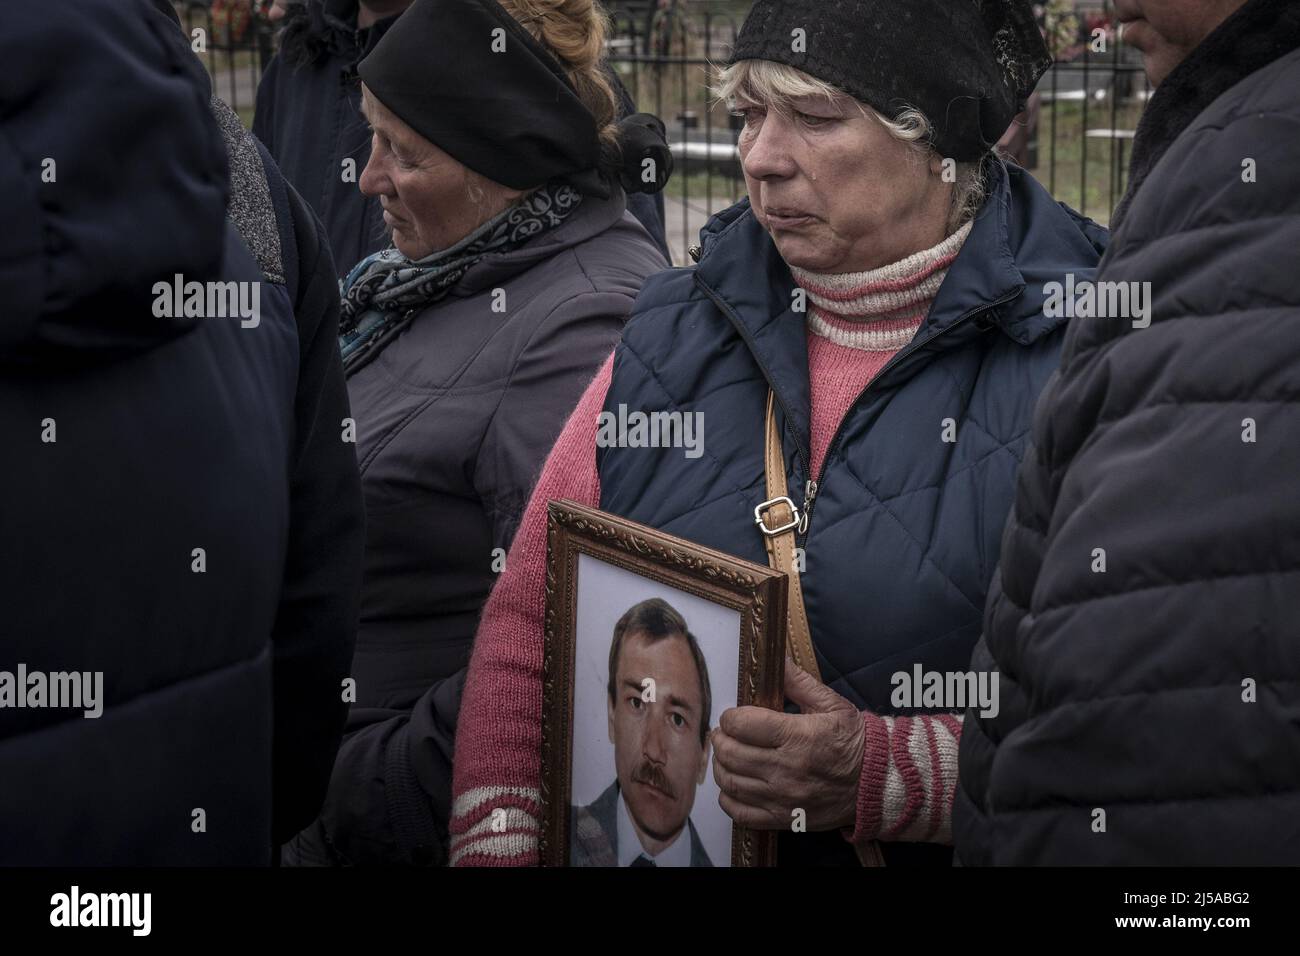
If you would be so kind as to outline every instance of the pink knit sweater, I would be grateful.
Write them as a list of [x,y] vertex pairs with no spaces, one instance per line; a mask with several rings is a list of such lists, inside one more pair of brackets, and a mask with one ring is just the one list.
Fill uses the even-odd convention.
[[[454,762],[451,865],[535,866],[540,822],[540,764],[547,501],[566,498],[597,508],[601,496],[596,465],[596,430],[612,375],[612,355],[593,379],[553,447],[527,507],[501,577],[488,600],[477,635],[458,724]],[[807,327],[812,409],[812,470],[818,475],[836,429],[857,397],[897,351],[910,342],[969,232],[969,223],[940,245],[868,274],[820,275],[793,268],[791,273],[810,299]],[[844,835],[856,844],[878,839],[948,842],[961,727],[959,715],[884,718],[864,711],[866,742],[859,786],[856,826]]]

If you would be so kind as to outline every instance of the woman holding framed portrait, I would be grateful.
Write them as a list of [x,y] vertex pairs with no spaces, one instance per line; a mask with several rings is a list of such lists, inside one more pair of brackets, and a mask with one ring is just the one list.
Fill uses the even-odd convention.
[[[686,766],[707,746],[706,774],[721,809],[738,828],[778,833],[776,858],[784,864],[949,863],[958,743],[967,706],[996,707],[969,669],[1037,396],[1056,366],[1067,319],[1044,306],[1050,282],[1090,279],[1106,243],[1106,231],[1056,202],[1025,171],[997,160],[991,151],[1050,62],[1028,3],[1017,0],[861,0],[845,3],[757,0],[715,89],[745,121],[738,143],[749,197],[710,220],[693,255],[699,264],[649,278],[617,349],[588,388],[549,456],[478,632],[456,739],[452,865],[533,865],[544,842],[542,752],[563,729],[543,720],[544,700],[558,678],[583,684],[582,671],[547,671],[547,503],[565,499],[784,574],[789,588],[783,709],[740,702],[717,710]],[[627,814],[644,852],[601,852],[607,865],[689,865],[692,829],[676,815],[656,831],[628,797],[631,783],[663,784],[662,802],[688,777],[668,777],[666,749],[643,746],[614,791],[593,777],[581,794],[576,769],[567,862],[578,862],[575,841],[614,833]],[[635,606],[652,595],[608,585],[618,595],[596,629],[608,648],[619,607],[639,621],[622,646],[673,649],[659,666],[689,685],[695,612],[654,591],[677,614],[639,614]],[[585,683],[613,682],[605,712],[611,739],[620,704],[676,726],[663,696],[641,709],[616,661],[592,666]],[[606,729],[594,704],[587,719]]]

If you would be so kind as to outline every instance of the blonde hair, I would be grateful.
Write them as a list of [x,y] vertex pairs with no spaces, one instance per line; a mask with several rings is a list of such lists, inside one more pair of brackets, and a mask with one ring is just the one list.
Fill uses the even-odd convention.
[[607,16],[594,0],[499,0],[502,7],[556,57],[577,92],[579,99],[594,117],[603,153],[616,151],[618,147],[617,102],[613,89],[601,68],[609,25]]
[[[788,65],[765,60],[749,59],[717,70],[712,88],[713,95],[730,109],[743,102],[755,104],[787,114],[793,111],[793,100],[810,97],[824,97],[830,105],[847,96],[864,115],[870,116],[887,130],[895,139],[911,146],[919,157],[927,162],[938,154],[932,145],[933,125],[921,111],[907,106],[892,120],[836,87]],[[985,175],[987,162],[994,158],[991,152],[978,161],[957,163],[951,208],[947,225],[950,234],[976,214],[986,198]]]

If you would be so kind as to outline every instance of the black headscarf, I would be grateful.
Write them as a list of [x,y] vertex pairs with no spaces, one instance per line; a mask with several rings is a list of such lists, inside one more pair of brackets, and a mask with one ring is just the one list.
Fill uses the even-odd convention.
[[837,87],[892,119],[908,106],[921,110],[935,127],[934,145],[941,155],[961,161],[975,161],[996,144],[1052,61],[1028,3],[1023,0],[757,0],[740,30],[730,63],[756,58],[786,64]]
[[[555,57],[494,0],[415,0],[357,69],[373,95],[412,129],[469,168],[512,189],[530,189],[546,183],[565,183],[587,195],[608,198],[612,182],[621,180],[625,186],[660,187],[672,165],[666,151],[652,153],[661,163],[658,183],[642,184],[624,169],[640,161],[639,148],[603,156],[596,122]],[[624,138],[645,136],[645,122],[624,129]]]

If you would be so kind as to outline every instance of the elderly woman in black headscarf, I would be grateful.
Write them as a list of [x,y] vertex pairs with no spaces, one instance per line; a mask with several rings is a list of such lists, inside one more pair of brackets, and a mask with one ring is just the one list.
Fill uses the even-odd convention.
[[343,282],[341,345],[355,422],[319,422],[357,443],[366,506],[367,540],[361,614],[352,680],[343,690],[354,702],[323,814],[286,851],[288,862],[433,863],[443,858],[450,793],[450,759],[461,685],[480,608],[499,571],[535,477],[569,410],[613,346],[645,277],[668,266],[646,231],[626,212],[625,189],[660,189],[671,169],[658,120],[641,115],[616,126],[616,103],[600,66],[605,22],[592,0],[417,0],[359,66],[365,114],[373,129],[372,151],[359,187],[380,200],[394,246],[354,265]]

